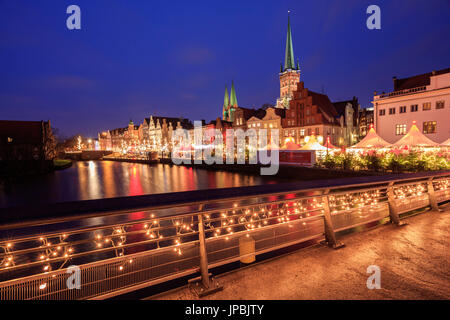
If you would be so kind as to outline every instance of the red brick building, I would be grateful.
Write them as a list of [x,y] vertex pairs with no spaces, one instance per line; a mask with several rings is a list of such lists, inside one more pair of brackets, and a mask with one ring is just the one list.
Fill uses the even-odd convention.
[[334,106],[326,95],[314,92],[304,87],[303,80],[297,84],[297,88],[293,93],[293,98],[291,99],[289,108],[286,112],[285,116],[282,120],[283,133],[282,144],[289,137],[294,138],[296,144],[304,144],[305,137],[313,135],[324,140],[329,136],[332,144],[337,145],[341,145],[345,144],[344,135],[345,137],[345,128],[341,125],[337,119],[339,115]]

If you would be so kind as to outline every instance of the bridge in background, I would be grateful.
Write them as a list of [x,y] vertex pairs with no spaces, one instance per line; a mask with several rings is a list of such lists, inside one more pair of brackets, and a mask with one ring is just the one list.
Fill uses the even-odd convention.
[[[85,201],[42,206],[31,208],[1,209],[0,242],[0,299],[105,299],[182,277],[199,275],[197,289],[200,296],[220,289],[209,273],[209,269],[238,261],[251,262],[258,255],[314,239],[323,240],[331,249],[343,246],[336,236],[337,232],[372,223],[385,222],[402,225],[402,216],[427,207],[439,211],[439,205],[450,200],[450,172],[441,172],[368,177],[235,188],[192,191],[176,193]],[[73,264],[80,271],[81,289],[70,289],[66,284]],[[44,219],[32,221],[22,221],[30,212]]]

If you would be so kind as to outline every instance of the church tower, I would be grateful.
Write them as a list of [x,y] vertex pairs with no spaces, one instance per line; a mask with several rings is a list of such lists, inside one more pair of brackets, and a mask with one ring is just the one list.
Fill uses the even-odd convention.
[[286,44],[285,55],[284,68],[282,64],[280,67],[279,79],[280,77],[280,96],[277,100],[276,107],[289,109],[289,102],[293,96],[293,91],[295,91],[297,87],[297,84],[300,80],[300,74],[299,63],[297,59],[297,65],[295,65],[294,58],[293,46],[292,41],[292,33],[290,23],[290,18],[288,14],[288,23]]
[[234,85],[234,81],[232,81],[231,91],[229,97],[227,87],[225,87],[225,93],[223,107],[223,115],[222,120],[227,121],[233,122],[234,120],[234,114],[238,106],[235,88]]
[[227,120],[228,116],[229,102],[229,96],[227,88],[227,86],[225,86],[225,91],[223,107],[223,115],[222,119],[225,120]]
[[234,85],[234,81],[232,81],[231,91],[230,96],[230,105],[228,121],[233,122],[234,120],[234,114],[238,106],[236,94]]

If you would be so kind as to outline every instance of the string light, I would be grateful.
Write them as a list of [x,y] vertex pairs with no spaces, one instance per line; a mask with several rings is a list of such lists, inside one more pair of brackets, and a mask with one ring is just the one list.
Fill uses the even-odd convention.
[[[171,218],[156,218],[152,213],[143,221],[131,222],[124,225],[104,226],[97,228],[92,228],[88,231],[78,231],[89,235],[80,237],[74,231],[58,234],[37,236],[23,245],[17,246],[14,240],[6,241],[0,244],[0,270],[26,266],[30,262],[38,265],[40,272],[47,273],[62,268],[72,257],[77,250],[77,256],[87,256],[92,252],[109,252],[117,257],[124,257],[123,265],[118,266],[119,271],[127,270],[128,266],[134,263],[134,259],[126,257],[126,248],[143,244],[153,245],[140,250],[149,250],[173,246],[173,252],[178,255],[182,255],[184,243],[195,240],[198,232],[197,225],[198,221],[195,215]],[[233,202],[230,208],[213,211],[203,214],[204,229],[206,238],[213,237],[229,241],[232,237],[243,235],[250,238],[250,233],[256,230],[280,224],[284,224],[290,228],[297,226],[304,229],[311,217],[320,216],[324,211],[323,195],[319,195],[304,199],[280,199],[274,202],[262,204],[251,204],[243,205]],[[331,194],[327,196],[330,213],[336,214],[346,211],[352,211],[355,217],[366,218],[367,212],[362,208],[385,205],[387,198],[385,189],[366,191],[350,191],[343,194]],[[427,196],[428,184],[421,182],[417,184],[394,186],[393,191],[394,197],[399,201],[407,200],[411,197],[420,197]],[[434,190],[439,194],[450,192],[450,179],[442,179],[433,182]],[[294,220],[301,220],[295,225]],[[18,261],[25,261],[18,265]]]

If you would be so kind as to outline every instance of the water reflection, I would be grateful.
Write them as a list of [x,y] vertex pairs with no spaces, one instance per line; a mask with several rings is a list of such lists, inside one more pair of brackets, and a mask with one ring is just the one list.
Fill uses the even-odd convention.
[[28,205],[40,203],[58,202],[141,195],[146,194],[163,193],[214,188],[246,186],[277,182],[277,178],[260,176],[255,176],[238,173],[205,170],[179,166],[174,166],[165,164],[151,165],[106,161],[82,161],[74,163],[71,168],[46,175],[37,177],[31,177],[14,181],[11,192],[7,192],[0,186],[0,206],[4,207],[20,205]]

